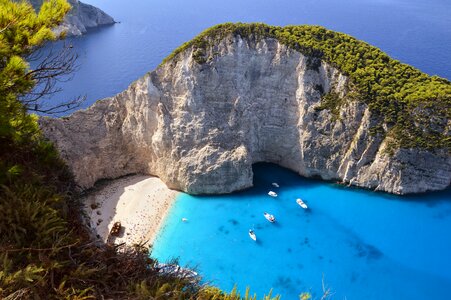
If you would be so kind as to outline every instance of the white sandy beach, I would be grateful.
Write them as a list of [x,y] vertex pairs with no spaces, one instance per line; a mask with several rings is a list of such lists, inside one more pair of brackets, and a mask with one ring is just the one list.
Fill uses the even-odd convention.
[[157,177],[146,176],[142,175],[136,175],[118,179],[107,183],[88,195],[85,199],[85,208],[87,213],[91,219],[91,227],[94,228],[98,235],[106,242],[110,231],[114,223],[118,221],[121,222],[122,229],[118,237],[113,240],[116,245],[124,242],[128,245],[132,245],[138,243],[152,244],[164,219],[179,192],[171,190]]

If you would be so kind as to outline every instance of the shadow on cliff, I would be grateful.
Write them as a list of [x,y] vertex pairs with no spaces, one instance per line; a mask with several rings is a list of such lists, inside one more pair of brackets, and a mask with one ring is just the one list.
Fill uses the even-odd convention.
[[[254,187],[250,189],[242,192],[250,193],[259,191],[263,189],[274,190],[276,193],[278,189],[285,189],[296,188],[300,186],[307,189],[311,188],[315,188],[321,184],[318,180],[306,178],[293,171],[283,167],[277,165],[272,163],[257,163],[253,165],[253,172],[254,176],[253,181]],[[277,183],[280,187],[278,188],[273,186],[272,183]]]
[[[443,202],[451,202],[451,187],[443,191],[431,192],[425,194],[409,195],[399,196],[380,191],[374,191],[353,186],[349,186],[331,181],[326,181],[319,178],[307,178],[302,176],[295,172],[272,163],[257,163],[253,165],[253,187],[233,193],[238,196],[265,196],[270,190],[277,192],[281,189],[286,190],[302,187],[304,189],[312,189],[327,185],[335,189],[344,189],[354,193],[360,193],[364,194],[371,193],[375,193],[389,201],[408,201],[421,202],[430,207],[436,206]],[[198,195],[199,199],[206,198],[211,199],[210,195]],[[229,197],[230,193],[223,195],[217,195],[214,197]],[[278,188],[273,186],[272,183],[277,183],[280,187]],[[238,201],[241,198],[237,197]]]
[[[149,177],[155,177],[151,175],[133,174],[128,174],[126,175],[112,179],[101,179],[96,181],[93,187],[86,190],[83,192],[87,195],[102,191],[105,187],[109,187],[110,192],[115,194],[115,205],[119,200],[120,196],[125,192],[128,187],[137,183]],[[112,195],[109,199],[114,197]]]
[[412,195],[398,196],[393,196],[400,200],[406,201],[419,202],[426,202],[428,207],[434,207],[444,202],[450,203],[451,201],[451,186],[446,189],[441,191],[430,192],[419,194]]
[[[305,189],[314,188],[326,183],[320,180],[307,178],[301,176],[295,172],[272,163],[257,163],[252,166],[254,176],[253,179],[253,187],[232,193],[237,196],[265,196],[270,190],[277,192],[282,189],[285,190],[292,188],[298,188],[301,186]],[[199,198],[211,199],[211,195],[195,195]],[[231,194],[225,194],[223,195],[215,195],[215,198],[220,197],[225,197],[229,198]],[[277,183],[280,187],[278,188],[273,186],[272,183]],[[235,198],[239,200],[239,197]]]

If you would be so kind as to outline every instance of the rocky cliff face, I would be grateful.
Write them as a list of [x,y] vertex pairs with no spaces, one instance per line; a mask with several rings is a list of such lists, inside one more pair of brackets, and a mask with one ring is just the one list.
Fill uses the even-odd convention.
[[316,58],[305,56],[271,38],[257,40],[228,35],[205,55],[210,58],[205,64],[197,64],[193,58],[193,48],[189,48],[134,83],[125,91],[113,97],[99,101],[88,109],[60,119],[43,118],[40,122],[45,135],[54,142],[73,171],[79,184],[85,188],[91,187],[98,179],[116,177],[132,173],[144,173],[159,176],[169,187],[191,193],[226,193],[252,186],[252,164],[258,162],[271,162],[293,170],[304,176],[342,181],[357,186],[401,194],[443,189],[451,184],[451,157],[446,150],[429,151],[416,149],[400,149],[390,153],[386,151],[387,141],[383,136],[370,134],[369,129],[377,122],[366,105],[359,101],[347,101],[340,109],[338,115],[333,115],[328,109],[319,110],[322,95],[331,91],[345,98],[349,92],[349,79],[332,66]]
[[[55,31],[58,34],[65,31],[68,36],[77,36],[86,33],[87,29],[92,28],[98,27],[98,26],[114,24],[115,22],[113,18],[104,12],[100,9],[91,5],[83,3],[77,0],[68,0],[69,4],[73,7],[66,17],[65,20]],[[30,0],[31,3],[36,10],[37,10],[41,7],[43,0]]]

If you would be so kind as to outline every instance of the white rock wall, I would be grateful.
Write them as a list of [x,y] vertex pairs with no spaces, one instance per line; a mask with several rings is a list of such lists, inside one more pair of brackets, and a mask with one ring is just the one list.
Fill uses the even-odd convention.
[[383,138],[370,135],[368,129],[376,123],[364,103],[352,101],[343,106],[336,121],[328,110],[315,110],[321,100],[321,92],[333,90],[344,97],[348,91],[348,78],[327,63],[321,62],[318,68],[309,67],[312,59],[282,45],[276,40],[268,38],[257,42],[246,39],[228,37],[209,51],[210,61],[199,66],[192,58],[192,48],[180,53],[176,60],[170,61],[135,82],[125,91],[113,97],[99,101],[86,110],[77,112],[67,118],[57,119],[44,118],[40,122],[45,135],[56,144],[74,173],[79,184],[85,188],[91,187],[99,179],[116,177],[132,173],[143,173],[159,176],[169,187],[192,193],[226,193],[252,186],[252,164],[258,162],[272,162],[293,170],[304,176],[343,181],[357,186],[402,194],[444,189],[451,184],[451,156],[445,151],[434,153],[421,150],[401,149],[391,156],[385,154]]

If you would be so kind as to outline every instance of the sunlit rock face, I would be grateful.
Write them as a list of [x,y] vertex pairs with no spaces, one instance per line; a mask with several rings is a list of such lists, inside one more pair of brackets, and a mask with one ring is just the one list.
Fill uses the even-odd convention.
[[40,121],[44,134],[57,145],[63,158],[67,161],[81,187],[90,188],[98,179],[113,178],[132,173],[143,173],[159,176],[169,187],[194,194],[227,193],[252,186],[252,164],[258,162],[271,162],[293,170],[306,177],[318,177],[328,180],[337,180],[357,186],[401,194],[443,189],[451,184],[451,158],[447,152],[439,150],[432,152],[416,149],[402,149],[386,152],[387,142],[383,135],[372,135],[369,130],[377,122],[366,105],[357,99],[348,98],[336,114],[327,109],[320,109],[321,96],[331,91],[342,97],[348,97],[350,84],[349,79],[332,66],[316,58],[305,56],[271,38],[258,40],[229,35],[207,52],[208,61],[199,65],[193,58],[193,49],[189,48],[132,84],[127,90],[113,97],[98,101],[89,108],[60,119],[44,118]]

